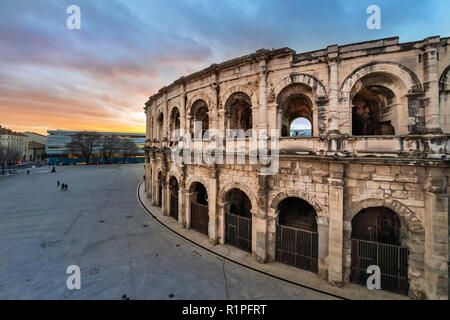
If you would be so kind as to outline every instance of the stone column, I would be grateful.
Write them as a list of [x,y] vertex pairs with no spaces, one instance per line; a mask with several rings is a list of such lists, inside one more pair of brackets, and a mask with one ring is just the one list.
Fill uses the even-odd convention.
[[186,100],[184,90],[183,92],[180,96],[180,104],[181,108],[180,113],[180,130],[183,131],[186,127],[186,122],[185,124],[186,118]]
[[217,231],[218,240],[219,244],[225,244],[225,209],[228,204],[229,203],[225,202],[217,205],[218,223],[217,227],[218,233]]
[[269,259],[270,255],[267,253],[271,250],[268,236],[269,232],[268,217],[268,204],[267,202],[269,186],[267,176],[259,175],[258,178],[258,196],[257,194],[258,207],[252,211],[252,252],[257,262],[262,263],[266,263]]
[[178,193],[178,221],[184,228],[186,225],[185,213],[186,211],[185,205],[185,201],[186,195],[185,197],[186,192],[185,187],[185,182],[182,177],[178,183],[179,188]]
[[425,187],[425,214],[424,218],[425,236],[425,292],[428,299],[437,299],[448,300],[448,196],[446,192],[447,181],[444,170],[437,170],[431,173],[427,180]]
[[151,159],[152,171],[152,181],[151,185],[152,191],[152,200],[151,202],[153,206],[156,206],[157,204],[158,195],[157,192],[157,179],[156,162],[153,154]]
[[329,225],[326,217],[320,216],[317,223],[318,231],[318,273],[321,278],[327,280],[328,278],[328,261],[329,239]]
[[328,54],[329,80],[329,103],[328,110],[329,108],[328,117],[328,133],[339,133],[339,124],[338,107],[339,103],[338,98],[338,64],[337,59],[339,54],[338,50],[338,46],[334,45],[327,48]]
[[431,44],[426,46],[424,56],[423,54],[424,64],[424,83],[426,104],[425,105],[425,133],[442,133],[440,126],[439,99],[439,76],[438,72],[437,49],[433,44],[436,40],[440,41],[439,37],[427,39],[427,41]]
[[161,206],[163,215],[167,216],[168,214],[168,210],[169,210],[167,198],[168,194],[168,191],[167,184],[165,176],[163,179],[164,179],[162,183],[162,197],[161,195],[162,202]]
[[328,256],[328,279],[329,283],[339,286],[342,285],[343,279],[343,241],[344,219],[343,205],[344,191],[344,183],[343,179],[344,169],[344,165],[337,163],[330,163],[329,195],[329,233]]
[[217,198],[218,194],[217,189],[217,181],[214,173],[214,178],[209,179],[208,198],[208,204],[209,224],[208,229],[209,239],[210,243],[214,245],[218,244],[217,225],[216,209],[217,207]]
[[265,263],[267,260],[267,217],[264,213],[264,211],[261,211],[258,207],[256,211],[252,211],[252,253],[257,262],[261,263]]
[[259,64],[260,68],[259,91],[259,126],[260,130],[266,130],[268,129],[267,124],[268,119],[267,106],[267,74],[268,74],[267,70],[266,61],[264,60],[260,60]]

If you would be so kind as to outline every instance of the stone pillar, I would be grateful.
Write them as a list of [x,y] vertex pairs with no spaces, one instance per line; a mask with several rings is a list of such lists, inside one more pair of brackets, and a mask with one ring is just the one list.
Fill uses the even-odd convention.
[[167,183],[164,176],[163,180],[164,178],[162,185],[162,198],[161,196],[162,202],[161,206],[163,215],[167,216],[169,208],[167,198],[168,200],[168,192]]
[[321,278],[327,280],[328,278],[328,261],[329,239],[329,226],[326,217],[320,216],[317,223],[318,231],[318,273]]
[[329,79],[329,92],[328,121],[328,133],[339,133],[339,124],[338,107],[339,103],[338,98],[338,64],[337,59],[339,54],[338,50],[338,46],[334,45],[327,48],[328,55]]
[[218,223],[218,234],[217,232],[218,240],[219,244],[225,244],[225,212],[227,205],[228,207],[228,202],[226,202],[217,205]]
[[183,85],[183,91],[180,95],[180,104],[181,108],[180,113],[180,130],[184,130],[186,127],[185,120],[186,122],[186,95],[184,89],[185,89]]
[[268,129],[267,122],[268,117],[267,108],[267,70],[266,61],[264,60],[260,60],[259,64],[261,72],[260,71],[259,88],[259,126],[260,130],[266,130]]
[[252,211],[252,253],[257,262],[261,263],[265,263],[267,260],[267,217],[261,209],[257,207],[257,211]]
[[439,78],[438,69],[437,50],[433,43],[440,41],[439,37],[426,39],[431,44],[426,46],[424,56],[423,54],[424,64],[424,83],[426,104],[425,105],[425,133],[442,133],[440,126],[439,99]]
[[425,292],[428,299],[437,299],[448,300],[448,196],[446,192],[447,181],[444,170],[436,170],[436,172],[432,172],[427,181],[425,187],[425,214],[424,218],[425,236]]
[[157,176],[156,165],[154,156],[153,154],[151,162],[152,168],[152,180],[151,184],[152,192],[152,200],[151,202],[153,206],[156,206],[157,204],[158,195],[157,190],[158,186],[157,185]]
[[330,163],[329,195],[329,229],[328,260],[328,279],[329,283],[339,286],[343,284],[343,241],[344,219],[343,203],[344,193],[344,183],[343,179],[344,169],[344,165],[339,163]]
[[268,236],[270,231],[269,229],[268,216],[268,204],[267,202],[269,186],[267,176],[259,175],[258,178],[258,194],[257,196],[258,206],[255,211],[252,211],[252,251],[255,258],[257,262],[262,263],[266,263],[269,259],[270,255],[267,253],[271,250]]
[[208,231],[210,244],[211,242],[214,246],[218,243],[217,224],[216,210],[217,206],[217,199],[218,195],[217,188],[217,181],[215,177],[210,179],[209,178],[208,199],[208,206],[209,222]]

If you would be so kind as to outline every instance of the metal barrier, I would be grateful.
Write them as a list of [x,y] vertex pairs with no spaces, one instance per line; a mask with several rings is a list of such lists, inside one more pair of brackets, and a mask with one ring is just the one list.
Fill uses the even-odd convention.
[[372,265],[378,266],[381,271],[381,289],[398,293],[408,295],[409,286],[408,279],[408,257],[409,253],[407,248],[378,242],[367,241],[358,239],[352,239],[351,254],[351,271],[350,280],[355,283],[361,284],[365,286],[368,278],[371,275],[367,273],[367,268]]

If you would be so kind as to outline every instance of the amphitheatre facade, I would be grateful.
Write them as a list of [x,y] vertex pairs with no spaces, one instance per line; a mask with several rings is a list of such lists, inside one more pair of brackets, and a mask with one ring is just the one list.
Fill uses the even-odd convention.
[[[180,78],[151,97],[145,105],[147,120],[145,187],[153,205],[161,207],[163,213],[176,219],[182,226],[204,234],[213,244],[234,246],[249,253],[260,263],[280,263],[292,266],[337,286],[345,286],[349,283],[367,284],[367,266],[376,265],[381,269],[381,288],[417,299],[448,299],[448,219],[450,107],[450,38],[431,37],[418,42],[400,43],[398,37],[341,46],[333,45],[324,49],[300,54],[291,49],[259,50],[252,54],[211,66],[199,72]],[[184,140],[193,140],[192,144],[183,144],[183,148],[203,152],[212,145],[214,138],[204,132],[213,129],[225,136],[227,129],[253,130],[252,134],[216,142],[213,152],[240,144],[241,148],[231,158],[243,155],[244,161],[215,162],[175,161],[174,152]],[[250,161],[250,155],[257,149],[252,142],[261,132],[268,132],[267,146],[277,163],[276,172],[266,173],[267,166],[258,155],[256,161]],[[298,119],[310,126],[310,133],[299,137],[291,125]]]

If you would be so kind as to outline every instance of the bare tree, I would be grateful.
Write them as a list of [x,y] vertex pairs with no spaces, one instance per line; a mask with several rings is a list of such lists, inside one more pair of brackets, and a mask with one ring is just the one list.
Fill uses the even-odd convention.
[[99,145],[101,138],[100,134],[89,132],[80,132],[72,135],[72,140],[66,146],[69,150],[70,153],[82,156],[85,160],[87,166],[95,148]]
[[2,170],[2,175],[4,175],[4,172],[6,165],[10,165],[11,163],[16,161],[20,158],[21,154],[22,153],[18,150],[10,147],[0,146],[0,163]]
[[120,145],[120,151],[123,157],[123,163],[126,163],[126,160],[127,156],[136,155],[138,152],[138,148],[137,146],[132,140],[128,139],[122,139]]
[[100,151],[103,157],[105,165],[107,163],[108,163],[109,158],[111,158],[114,154],[119,152],[120,150],[120,143],[121,143],[120,139],[116,136],[106,136],[101,139],[100,146]]

